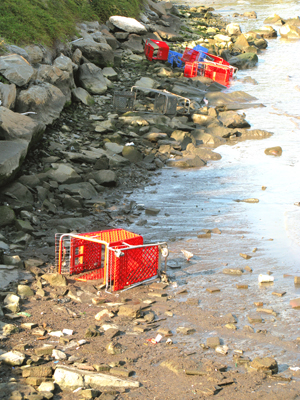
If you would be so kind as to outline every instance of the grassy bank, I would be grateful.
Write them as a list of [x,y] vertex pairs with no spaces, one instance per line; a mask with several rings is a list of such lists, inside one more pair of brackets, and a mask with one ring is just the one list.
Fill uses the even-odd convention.
[[59,38],[63,40],[75,33],[75,23],[82,21],[98,20],[103,23],[112,15],[121,15],[135,17],[138,15],[143,0],[0,0],[0,37],[4,38],[8,42],[16,44],[37,43],[41,43],[47,45],[51,45],[55,39]]

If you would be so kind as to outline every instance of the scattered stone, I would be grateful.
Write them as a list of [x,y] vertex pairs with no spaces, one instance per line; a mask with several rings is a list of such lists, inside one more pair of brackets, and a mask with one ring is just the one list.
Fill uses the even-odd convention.
[[252,324],[257,323],[262,323],[263,321],[261,317],[257,315],[248,315],[247,317],[248,321]]
[[220,346],[220,341],[219,337],[208,337],[206,341],[206,345],[210,348],[217,348],[215,347]]
[[239,255],[243,258],[247,260],[252,258],[253,257],[243,253],[239,253]]
[[243,269],[246,270],[248,272],[252,273],[253,271],[251,267],[247,266]]
[[298,299],[294,299],[290,300],[290,304],[292,307],[293,308],[298,309],[296,308],[300,308],[300,298],[296,298]]
[[277,295],[275,296],[281,297],[285,295],[287,293],[284,291],[275,291],[271,293],[273,294],[271,295]]
[[124,305],[119,308],[118,316],[120,316],[127,317],[132,319],[139,318],[141,315],[141,307],[138,305]]
[[197,237],[198,238],[204,239],[209,238],[211,238],[211,233],[206,233],[202,234],[198,234]]
[[123,350],[121,344],[117,343],[115,343],[111,342],[107,344],[106,349],[107,353],[113,355],[119,354],[122,353]]
[[238,289],[248,289],[248,285],[246,284],[237,284],[236,287]]
[[243,274],[243,270],[241,269],[236,269],[226,268],[225,270],[224,268],[222,272],[225,274],[232,275],[241,275]]
[[300,277],[295,276],[294,279],[294,283],[295,285],[299,285],[300,283]]
[[52,367],[47,365],[39,365],[41,366],[37,366],[23,369],[22,372],[22,377],[26,378],[29,377],[40,377],[38,378],[45,377],[52,377],[53,371]]
[[54,274],[46,274],[42,275],[42,278],[48,282],[51,286],[63,286],[63,287],[68,285],[66,277],[60,274],[56,273]]
[[178,327],[176,330],[176,332],[181,334],[188,335],[192,334],[196,332],[196,330],[192,328],[182,327]]
[[229,323],[224,326],[227,328],[233,330],[237,330],[237,329],[236,325],[232,323]]
[[54,392],[55,388],[55,386],[53,382],[42,382],[40,386],[36,389],[40,392]]
[[16,351],[11,351],[0,355],[0,361],[4,362],[6,364],[13,366],[18,366],[22,365],[26,358],[24,354],[20,352]]
[[261,358],[257,357],[250,363],[250,367],[256,370],[256,371],[269,372],[272,374],[276,374],[278,371],[278,366],[277,362],[274,358],[270,357]]
[[206,292],[207,291],[210,293],[220,292],[220,289],[216,287],[212,287],[210,288],[206,288]]
[[266,155],[281,156],[282,154],[282,148],[279,146],[275,147],[273,147],[265,149],[265,153]]

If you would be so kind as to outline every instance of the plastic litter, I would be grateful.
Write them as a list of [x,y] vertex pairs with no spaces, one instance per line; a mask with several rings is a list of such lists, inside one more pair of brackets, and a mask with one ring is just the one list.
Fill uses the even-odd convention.
[[63,331],[63,334],[68,335],[73,335],[73,330],[69,329],[63,329],[62,333]]
[[228,352],[228,348],[229,350],[228,346],[224,345],[222,346],[217,346],[215,349],[216,352],[221,354],[226,355]]
[[168,59],[169,47],[166,42],[156,40],[152,39],[147,39],[145,45],[144,52],[146,57],[149,61],[156,60],[160,60],[165,61]]
[[272,282],[274,281],[274,277],[273,276],[260,274],[258,277],[258,282],[261,283],[267,283]]
[[157,278],[161,269],[162,254],[161,249],[168,247],[166,242],[151,244],[144,244],[143,237],[134,233],[121,229],[112,229],[112,230],[75,234],[70,233],[60,234],[56,234],[56,244],[55,248],[56,256],[56,265],[58,273],[64,273],[72,275],[77,275],[74,280],[85,281],[103,279],[107,291],[113,291],[124,290],[152,279]]
[[156,334],[158,335],[154,338],[148,339],[148,341],[154,344],[156,344],[160,342],[162,338],[162,335],[160,334]]

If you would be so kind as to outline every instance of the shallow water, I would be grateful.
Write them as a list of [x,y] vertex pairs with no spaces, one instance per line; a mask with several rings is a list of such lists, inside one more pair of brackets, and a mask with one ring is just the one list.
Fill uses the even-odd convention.
[[[274,307],[284,321],[289,324],[289,337],[295,340],[298,335],[299,318],[289,305],[289,300],[300,295],[300,289],[294,285],[292,277],[283,278],[283,274],[300,275],[300,208],[293,204],[300,201],[300,163],[298,154],[300,147],[300,76],[299,72],[300,50],[300,41],[287,41],[279,38],[268,40],[269,47],[260,53],[258,67],[237,73],[237,78],[226,91],[243,90],[256,97],[265,107],[244,110],[252,129],[263,129],[275,133],[272,137],[262,140],[250,140],[227,144],[216,149],[222,156],[221,161],[212,161],[205,167],[198,170],[185,170],[163,169],[156,185],[147,187],[128,197],[148,207],[161,208],[158,217],[149,217],[145,226],[133,226],[132,230],[143,235],[147,241],[168,240],[170,249],[169,272],[180,284],[188,283],[190,296],[195,295],[200,296],[202,308],[217,308],[221,301],[223,312],[232,312],[235,303],[241,324],[247,324],[247,313],[256,311],[252,303],[258,299]],[[299,1],[268,1],[264,3],[256,1],[228,1],[226,7],[218,2],[205,1],[231,20],[233,12],[257,11],[258,20],[235,18],[242,28],[243,32],[263,26],[264,19],[276,13],[285,18],[296,16],[299,9]],[[273,337],[285,337],[286,326],[267,317],[263,328],[272,331]],[[220,274],[225,265],[229,268],[243,268],[248,264],[254,273],[236,277]],[[252,355],[268,355],[269,348],[258,341],[246,339]],[[258,285],[257,278],[260,273],[266,274],[269,269],[275,278],[273,285]],[[217,227],[222,231],[222,235],[214,234],[211,239],[198,239],[197,234],[203,229],[210,229]],[[265,156],[264,149],[280,145],[284,151],[281,157]],[[206,286],[220,286],[223,290],[212,298],[205,291]],[[281,363],[298,361],[289,350],[285,355],[280,357]],[[185,261],[180,249],[185,249],[195,253],[190,263]],[[259,85],[243,84],[242,79],[249,75],[257,81]],[[258,198],[260,203],[252,204],[235,201],[236,199]],[[250,285],[248,290],[237,291],[235,283]],[[287,295],[281,298],[270,295],[274,291],[286,291]],[[253,257],[249,260],[244,260],[238,253],[247,253]],[[204,4],[200,2],[180,2],[191,5]],[[242,349],[245,339],[236,342]],[[262,186],[268,187],[263,192]]]
[[[275,133],[271,138],[263,140],[250,140],[220,147],[216,150],[222,155],[222,160],[209,163],[206,167],[199,170],[187,171],[163,170],[161,180],[156,189],[157,193],[153,193],[153,187],[147,188],[138,195],[138,200],[148,206],[152,204],[162,208],[160,215],[166,211],[171,217],[161,217],[159,225],[151,227],[151,237],[161,237],[172,230],[175,235],[193,236],[194,232],[210,225],[217,225],[221,229],[231,225],[248,228],[250,234],[258,238],[263,236],[275,240],[266,245],[266,249],[278,257],[278,262],[288,265],[289,273],[297,269],[300,252],[300,207],[293,205],[300,200],[300,161],[297,153],[300,148],[300,76],[299,72],[300,50],[300,40],[291,41],[283,40],[280,36],[276,39],[268,39],[269,47],[260,53],[258,66],[250,70],[239,71],[236,79],[227,91],[243,90],[257,97],[266,107],[244,110],[252,129],[263,129]],[[236,17],[234,21],[240,24],[243,32],[263,26],[264,19],[275,12],[283,18],[296,16],[299,9],[299,1],[269,1],[263,4],[257,1],[229,1],[226,7],[215,1],[208,1],[204,4],[212,4],[217,11],[232,20],[231,14],[255,10],[258,16],[257,20]],[[264,152],[265,148],[279,145],[284,149],[281,157],[266,156]],[[234,203],[234,199],[259,198],[259,204]],[[248,75],[257,81],[259,85],[245,84],[241,80]],[[200,5],[204,2],[182,2],[182,4]],[[260,190],[262,186],[268,186],[265,191]],[[214,212],[219,217],[211,217]]]

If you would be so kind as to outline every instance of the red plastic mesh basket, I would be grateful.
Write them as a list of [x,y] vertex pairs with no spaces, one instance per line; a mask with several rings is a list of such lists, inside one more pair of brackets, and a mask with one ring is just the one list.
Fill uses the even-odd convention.
[[159,249],[157,245],[134,248],[125,248],[122,246],[117,246],[114,248],[122,251],[122,255],[118,258],[113,250],[109,250],[109,256],[108,275],[111,280],[111,284],[114,291],[121,290],[128,286],[144,281],[153,277],[157,276],[159,264]]
[[158,60],[167,61],[169,52],[169,46],[165,42],[152,39],[147,39],[145,45],[144,52],[147,59],[151,61],[154,60]]
[[181,59],[182,62],[187,63],[187,62],[191,63],[197,61],[199,61],[200,55],[201,55],[200,52],[193,49],[187,47],[185,50]]

